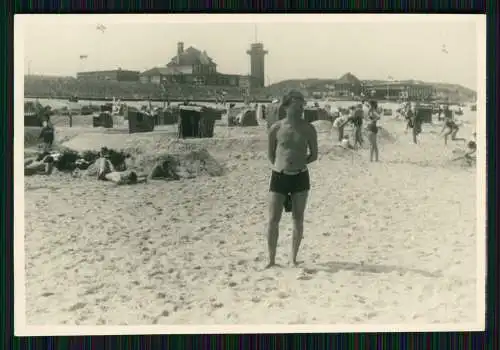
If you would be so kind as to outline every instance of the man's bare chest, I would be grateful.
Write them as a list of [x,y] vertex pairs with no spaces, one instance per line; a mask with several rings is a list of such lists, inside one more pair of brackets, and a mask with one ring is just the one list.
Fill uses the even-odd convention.
[[278,144],[284,147],[297,147],[306,146],[308,138],[306,130],[302,130],[298,127],[284,126],[281,127],[277,134],[277,138]]

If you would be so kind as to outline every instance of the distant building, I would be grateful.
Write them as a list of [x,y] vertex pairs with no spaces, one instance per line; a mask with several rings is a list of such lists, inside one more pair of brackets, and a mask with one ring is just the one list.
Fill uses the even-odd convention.
[[430,100],[435,94],[435,88],[431,85],[408,81],[410,82],[389,82],[373,84],[366,84],[364,87],[364,96],[380,99],[391,99],[395,100],[399,99],[422,100]]
[[362,84],[360,80],[355,76],[349,72],[341,77],[332,84],[335,92],[334,95],[337,96],[353,96],[351,95],[359,96],[362,90]]
[[167,67],[172,69],[181,74],[198,74],[205,75],[216,74],[217,66],[213,59],[209,57],[205,51],[202,52],[193,47],[190,47],[186,50],[184,50],[184,43],[180,41],[177,45],[177,55],[173,57],[167,65]]
[[250,76],[231,74],[224,74],[217,72],[217,65],[211,57],[205,51],[201,51],[193,47],[184,50],[184,44],[180,41],[177,45],[177,55],[171,58],[170,62],[164,67],[156,67],[148,70],[140,74],[140,81],[144,83],[150,83],[159,84],[167,86],[171,84],[205,86],[217,86],[240,87],[244,93],[254,84],[255,79]]
[[117,69],[115,70],[98,71],[78,72],[77,75],[77,79],[96,80],[104,80],[124,82],[128,81],[130,82],[139,81],[140,72],[137,71]]
[[265,57],[268,53],[268,51],[264,49],[263,43],[252,43],[250,49],[246,51],[249,56],[250,54],[251,74],[253,84],[250,88],[261,88],[265,86]]

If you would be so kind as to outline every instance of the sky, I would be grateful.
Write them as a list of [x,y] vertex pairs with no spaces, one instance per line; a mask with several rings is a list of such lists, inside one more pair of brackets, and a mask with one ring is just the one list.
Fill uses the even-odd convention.
[[[486,39],[483,25],[478,25],[481,15],[315,15],[290,15],[188,15],[21,15],[15,15],[15,39],[23,42],[23,58],[15,61],[24,66],[24,74],[75,76],[77,71],[105,70],[118,68],[143,71],[155,67],[165,66],[176,53],[178,41],[183,41],[185,49],[191,46],[206,52],[218,64],[217,71],[229,74],[248,74],[250,70],[250,59],[246,52],[253,41],[262,42],[269,52],[265,59],[266,84],[288,79],[322,78],[335,80],[349,71],[360,79],[376,79],[387,80],[389,76],[396,80],[414,79],[423,81],[455,83],[477,90],[478,78],[478,56],[486,55],[477,48],[482,47]],[[86,55],[88,59],[81,59],[80,55]],[[97,29],[102,24],[106,30]]]

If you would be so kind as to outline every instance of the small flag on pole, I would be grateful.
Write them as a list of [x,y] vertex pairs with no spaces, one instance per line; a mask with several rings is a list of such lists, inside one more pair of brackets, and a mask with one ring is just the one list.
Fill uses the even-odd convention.
[[102,24],[98,24],[96,27],[96,29],[102,32],[103,34],[107,28]]

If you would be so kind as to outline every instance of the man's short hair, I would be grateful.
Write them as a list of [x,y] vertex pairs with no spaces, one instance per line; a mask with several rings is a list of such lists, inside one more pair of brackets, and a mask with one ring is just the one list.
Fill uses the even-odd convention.
[[293,98],[299,98],[303,100],[305,100],[304,96],[303,95],[300,91],[294,90],[290,90],[283,98],[282,105],[284,106],[288,106]]

